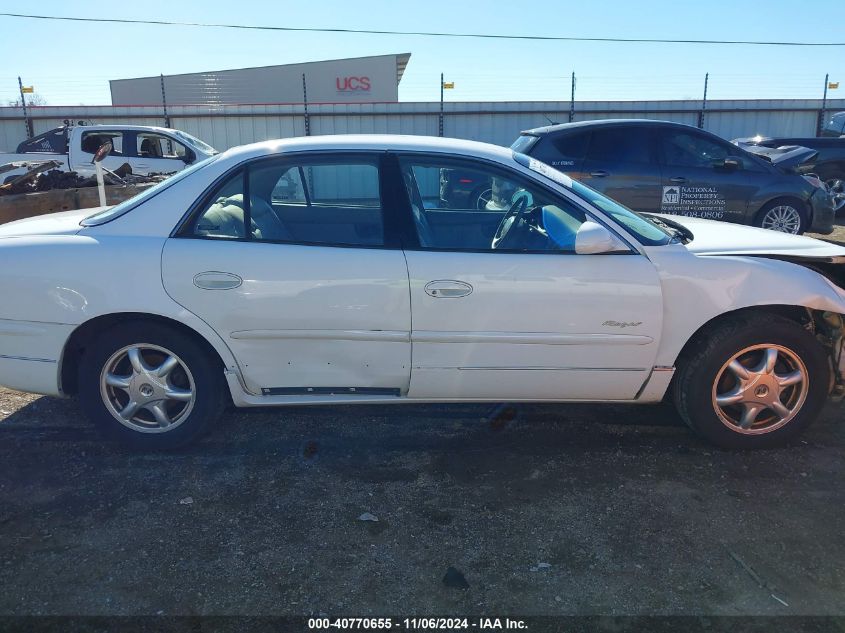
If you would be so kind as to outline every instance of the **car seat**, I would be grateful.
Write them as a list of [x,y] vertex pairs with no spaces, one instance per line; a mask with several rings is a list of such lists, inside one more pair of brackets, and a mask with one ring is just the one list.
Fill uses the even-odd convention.
[[160,143],[150,138],[144,138],[140,147],[139,154],[144,157],[155,158],[161,158],[162,156]]

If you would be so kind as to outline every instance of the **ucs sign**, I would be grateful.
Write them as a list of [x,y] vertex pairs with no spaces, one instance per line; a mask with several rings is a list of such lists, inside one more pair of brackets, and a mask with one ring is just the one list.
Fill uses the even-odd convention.
[[365,76],[361,77],[351,76],[345,77],[336,77],[336,87],[338,92],[357,91],[370,91],[371,87],[370,78]]

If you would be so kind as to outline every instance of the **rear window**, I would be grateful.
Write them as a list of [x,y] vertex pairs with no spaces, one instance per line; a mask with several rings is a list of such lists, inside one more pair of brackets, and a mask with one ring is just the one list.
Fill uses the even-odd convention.
[[109,156],[124,156],[124,134],[120,131],[92,131],[83,133],[81,139],[81,151],[90,154],[96,154],[100,147],[107,143],[112,143],[112,149]]
[[519,153],[527,153],[535,145],[538,140],[537,136],[526,134],[524,134],[517,138],[511,146],[512,150]]

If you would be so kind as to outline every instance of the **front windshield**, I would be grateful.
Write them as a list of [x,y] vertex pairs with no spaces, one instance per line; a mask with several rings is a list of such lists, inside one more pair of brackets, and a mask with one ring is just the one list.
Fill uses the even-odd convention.
[[113,207],[104,210],[87,217],[80,222],[81,226],[88,227],[102,225],[123,215],[149,199],[218,159],[218,154],[194,164],[170,177]]
[[661,227],[647,218],[629,209],[589,187],[574,180],[562,172],[542,162],[514,151],[513,157],[517,162],[567,188],[579,197],[605,212],[635,236],[644,245],[662,245],[669,244],[672,240],[673,236]]
[[179,130],[173,130],[175,135],[187,141],[197,148],[210,155],[214,155],[219,153],[218,151],[203,141],[189,134]]

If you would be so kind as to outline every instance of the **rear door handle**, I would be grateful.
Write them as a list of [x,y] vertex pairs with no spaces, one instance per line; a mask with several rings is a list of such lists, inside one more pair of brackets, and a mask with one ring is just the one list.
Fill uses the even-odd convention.
[[609,172],[608,172],[604,170],[598,170],[590,173],[591,177],[605,177],[609,175]]
[[687,178],[683,177],[674,177],[670,178],[671,182],[679,184],[687,182]]
[[458,298],[467,296],[472,293],[473,287],[469,284],[464,282],[453,280],[434,280],[425,285],[425,292],[430,296],[436,298]]
[[231,273],[215,271],[206,271],[196,274],[193,278],[193,282],[196,287],[207,290],[220,290],[233,289],[239,287],[243,282],[242,278],[237,275]]

